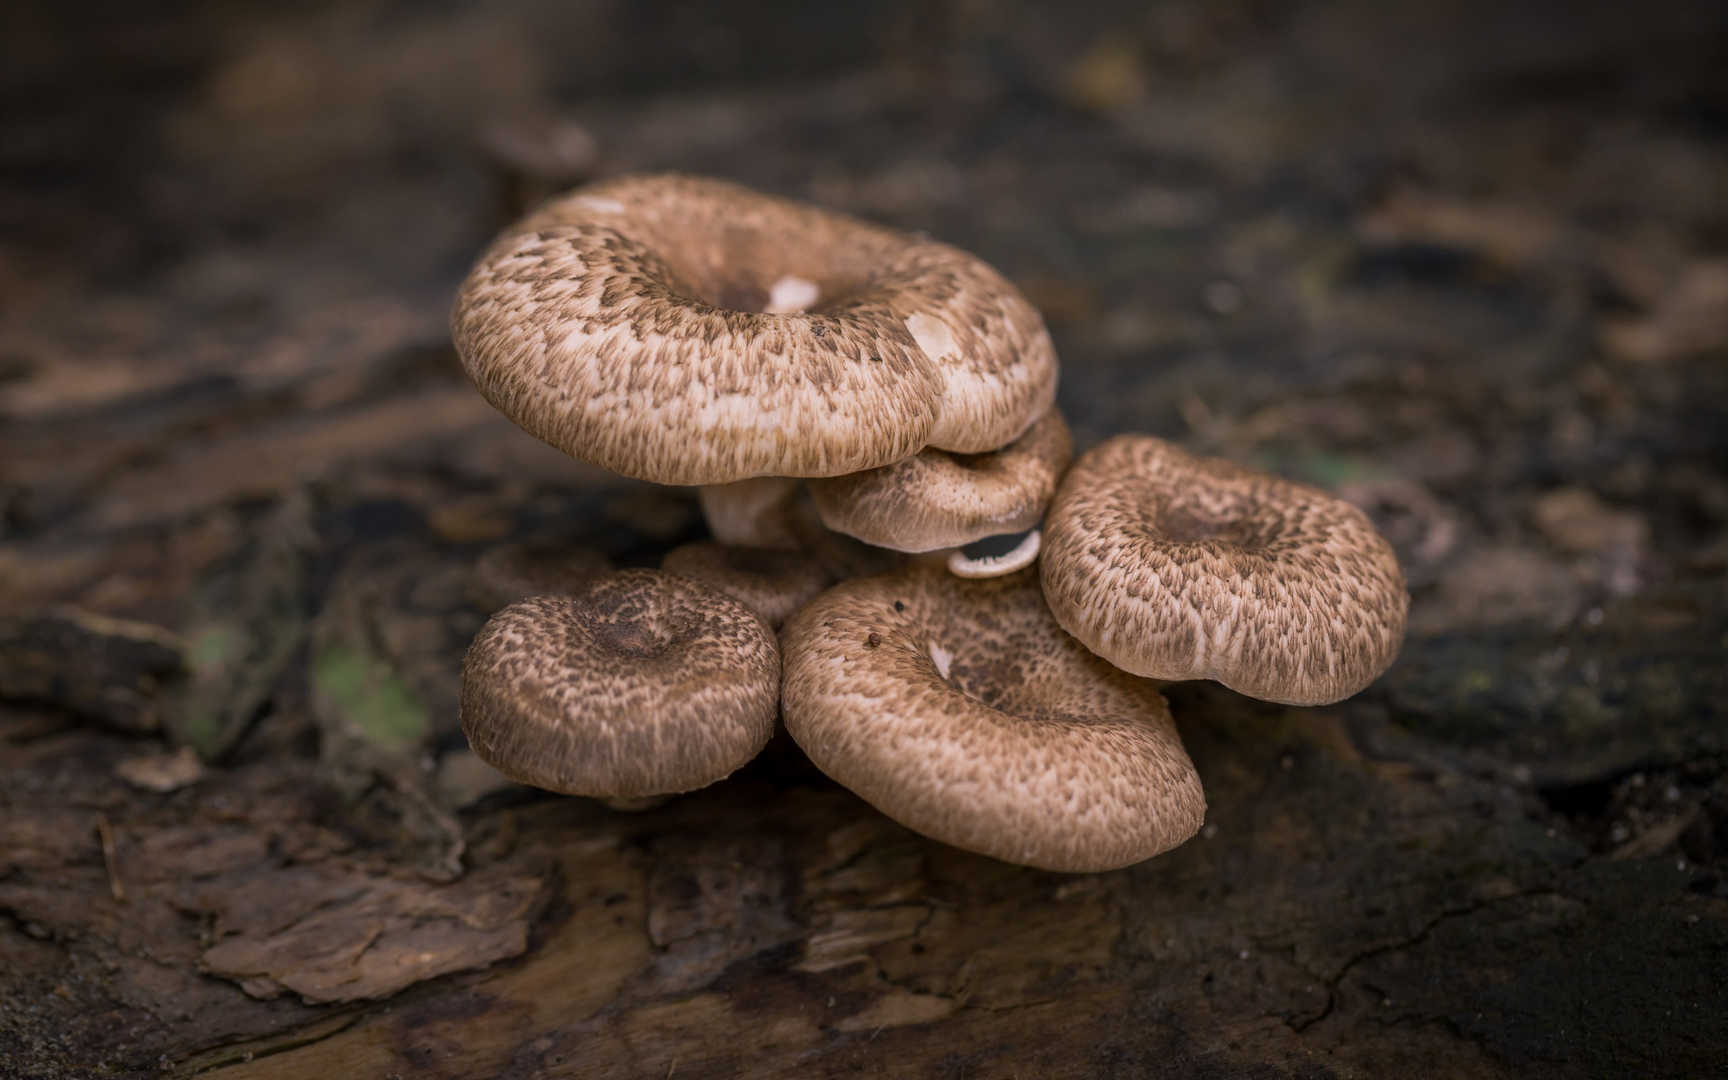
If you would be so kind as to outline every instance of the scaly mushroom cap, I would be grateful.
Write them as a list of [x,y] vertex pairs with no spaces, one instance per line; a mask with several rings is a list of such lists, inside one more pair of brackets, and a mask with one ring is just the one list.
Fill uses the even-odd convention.
[[962,455],[931,448],[883,468],[810,482],[810,488],[824,523],[830,528],[876,545],[906,552],[923,552],[966,545],[988,537],[1024,532],[1038,524],[1073,453],[1072,435],[1059,412],[1054,407],[1016,440],[990,453]]
[[833,581],[818,559],[805,553],[759,548],[730,546],[706,540],[677,547],[664,557],[660,568],[709,586],[741,602],[764,619],[771,627],[778,628],[788,617],[829,585]]
[[966,582],[931,566],[840,584],[805,607],[784,628],[783,713],[789,732],[822,770],[907,827],[944,842],[1012,862],[1063,871],[1103,870],[1138,862],[1180,844],[1200,829],[1205,807],[1201,786],[1157,687],[1106,664],[1074,641],[1051,619],[1032,571],[984,582]]
[[1392,663],[1402,639],[1409,599],[1394,552],[1363,512],[1323,491],[1216,459],[1198,458],[1154,437],[1123,434],[1080,456],[1060,485],[1046,520],[1041,570],[1046,598],[1058,622],[1086,646],[1125,671],[1165,680],[1214,679],[1248,696],[1286,704],[1311,705],[1335,702],[1362,690]]
[[761,476],[831,476],[884,466],[930,446],[968,454],[992,450],[1017,438],[1053,401],[1057,370],[1055,352],[1039,315],[1016,289],[981,260],[948,246],[716,180],[648,175],[592,185],[555,200],[507,231],[478,262],[461,288],[452,317],[453,338],[470,376],[490,402],[527,431],[578,458],[636,478],[671,484],[719,484]]
[[765,623],[741,603],[699,583],[660,571],[628,570],[600,577],[574,595],[532,597],[509,605],[490,619],[469,648],[464,664],[461,708],[462,726],[476,755],[517,781],[557,792],[603,797],[632,798],[693,790],[721,779],[753,758],[770,738],[776,722],[780,661],[776,640]]

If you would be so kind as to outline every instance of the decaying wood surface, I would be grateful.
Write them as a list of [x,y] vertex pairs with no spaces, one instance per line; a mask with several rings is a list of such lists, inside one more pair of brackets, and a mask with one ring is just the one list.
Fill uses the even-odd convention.
[[[0,1077],[1389,1076],[1713,1076],[1728,1067],[1728,130],[1720,13],[1678,4],[1268,4],[776,6],[752,13],[521,1],[504,5],[181,10],[127,22],[45,5],[0,15],[0,650]],[[1286,710],[1199,685],[1169,695],[1211,803],[1203,835],[1171,854],[1114,874],[1062,876],[1006,866],[913,836],[821,776],[784,737],[732,780],[637,814],[499,785],[455,730],[458,658],[496,598],[476,564],[497,546],[530,539],[644,566],[701,531],[692,495],[609,478],[540,446],[495,415],[460,377],[445,337],[447,299],[473,253],[524,202],[586,176],[662,167],[718,174],[938,235],[989,258],[1045,310],[1064,361],[1061,400],[1081,443],[1143,429],[1336,489],[1369,510],[1398,547],[1415,594],[1409,643],[1381,683],[1339,707]]]

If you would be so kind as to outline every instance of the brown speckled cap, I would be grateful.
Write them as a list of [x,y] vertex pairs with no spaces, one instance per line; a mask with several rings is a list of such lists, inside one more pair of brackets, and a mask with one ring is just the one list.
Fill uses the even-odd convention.
[[490,402],[527,431],[574,456],[631,477],[672,484],[719,484],[761,476],[831,476],[884,466],[931,446],[963,453],[991,451],[1017,438],[1052,403],[1058,370],[1054,350],[1039,314],[1013,286],[983,262],[953,247],[716,180],[677,176],[641,176],[608,181],[562,196],[507,231],[484,255],[461,287],[451,321],[455,343],[470,376]]
[[778,628],[789,616],[828,586],[833,579],[814,555],[790,551],[730,546],[706,540],[680,546],[664,556],[661,569],[703,583],[737,600],[761,616],[772,627]]
[[944,842],[1012,862],[1063,871],[1103,870],[1138,862],[1180,844],[1200,829],[1205,807],[1202,788],[1156,685],[1116,669],[1075,642],[1050,618],[1033,571],[983,582],[963,582],[937,567],[923,566],[843,584],[816,598],[786,624],[783,711],[789,732],[822,770],[907,827]]
[[1073,445],[1069,429],[1059,412],[1052,408],[1018,439],[989,453],[962,455],[931,448],[883,468],[810,482],[809,487],[826,526],[875,545],[907,552],[923,552],[965,545],[987,537],[1024,532],[1038,524],[1072,455]]
[[1123,434],[1082,455],[1064,479],[1047,515],[1041,569],[1046,598],[1058,622],[1089,648],[1125,671],[1166,680],[1214,679],[1248,696],[1286,704],[1311,705],[1338,701],[1364,688],[1392,663],[1403,637],[1409,597],[1393,550],[1361,511],[1323,491],[1216,459],[1198,458],[1154,437]]
[[559,792],[602,797],[631,798],[693,790],[721,779],[755,757],[775,730],[781,660],[774,635],[760,618],[737,601],[699,583],[660,571],[630,570],[599,577],[574,595],[530,597],[495,613],[472,643],[464,662],[461,707],[463,729],[478,756],[516,781]]

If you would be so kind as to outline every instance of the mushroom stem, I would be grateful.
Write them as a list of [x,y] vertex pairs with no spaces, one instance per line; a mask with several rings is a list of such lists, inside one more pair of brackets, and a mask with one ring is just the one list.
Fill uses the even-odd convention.
[[762,477],[724,484],[706,485],[699,489],[700,504],[711,533],[720,543],[733,546],[794,550],[800,546],[791,521],[791,506],[797,483],[795,479],[780,477]]

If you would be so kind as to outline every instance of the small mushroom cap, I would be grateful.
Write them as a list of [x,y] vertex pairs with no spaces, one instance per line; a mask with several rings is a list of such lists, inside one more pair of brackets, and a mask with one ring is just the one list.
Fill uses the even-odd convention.
[[929,837],[1011,862],[1064,871],[1104,870],[1143,860],[1184,842],[1201,827],[1205,806],[1201,785],[1156,685],[1114,668],[1076,643],[1050,618],[1033,571],[983,582],[963,582],[937,567],[921,566],[837,586],[790,619],[783,633],[785,653],[784,716],[789,731],[819,768],[894,819]]
[[474,592],[487,611],[528,596],[572,593],[612,569],[610,558],[598,550],[574,544],[540,540],[531,540],[493,546],[482,553],[474,564]]
[[765,623],[741,603],[695,581],[659,571],[627,570],[597,578],[574,595],[530,597],[496,612],[472,643],[464,662],[461,707],[463,729],[476,755],[515,780],[557,792],[610,798],[634,798],[693,790],[723,778],[755,756],[770,738],[776,722],[780,661],[776,640]]
[[679,546],[664,557],[661,569],[707,585],[741,602],[775,628],[832,582],[829,573],[815,557],[803,553],[761,548],[729,546],[707,540]]
[[566,194],[508,230],[482,257],[460,289],[452,318],[453,339],[470,376],[489,401],[524,429],[574,456],[631,477],[669,484],[717,484],[764,476],[831,476],[887,465],[930,445],[968,454],[995,449],[1018,437],[1053,402],[1057,371],[1054,349],[1039,314],[1014,287],[981,260],[946,245],[716,180],[646,175],[609,181]]
[[826,526],[875,545],[907,552],[922,552],[965,545],[987,537],[1024,532],[1038,524],[1073,453],[1070,431],[1059,412],[1052,408],[1018,439],[992,452],[963,455],[931,448],[880,469],[811,481],[809,487]]
[[1409,598],[1392,548],[1360,510],[1321,490],[1216,459],[1198,458],[1151,436],[1125,435],[1109,440],[1081,456],[1063,480],[1047,516],[1041,570],[1046,598],[1057,621],[1086,646],[1125,671],[1165,680],[1212,679],[1255,698],[1294,705],[1327,704],[1350,696],[1372,682],[1395,659],[1404,631]]

